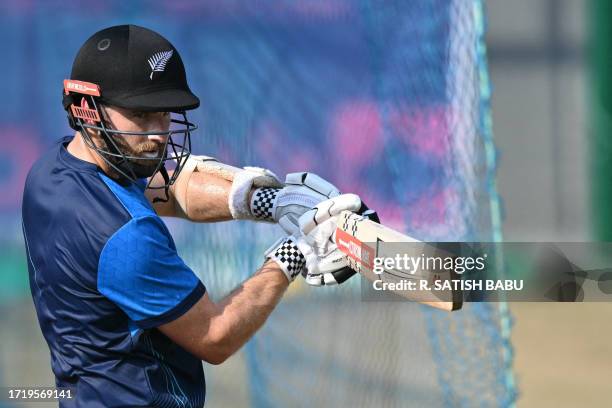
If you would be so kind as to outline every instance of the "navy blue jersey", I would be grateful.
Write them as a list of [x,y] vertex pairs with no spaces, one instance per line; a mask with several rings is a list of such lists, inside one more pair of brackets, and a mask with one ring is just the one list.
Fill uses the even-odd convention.
[[66,137],[37,161],[30,171],[26,182],[23,200],[23,229],[28,259],[30,286],[41,329],[50,349],[51,363],[57,386],[74,388],[75,400],[61,402],[66,407],[200,407],[204,405],[205,385],[201,361],[171,341],[154,327],[174,320],[190,309],[205,294],[205,287],[178,255],[171,235],[144,195],[144,184],[117,182],[108,177],[95,165],[72,156],[65,148],[72,138]]

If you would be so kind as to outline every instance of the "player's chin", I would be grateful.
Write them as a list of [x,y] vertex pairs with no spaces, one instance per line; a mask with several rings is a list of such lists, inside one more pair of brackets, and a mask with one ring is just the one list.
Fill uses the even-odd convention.
[[133,168],[138,178],[147,178],[152,176],[158,168],[159,163],[161,158],[150,158],[152,159],[146,158],[148,159],[139,160],[137,164],[133,165]]

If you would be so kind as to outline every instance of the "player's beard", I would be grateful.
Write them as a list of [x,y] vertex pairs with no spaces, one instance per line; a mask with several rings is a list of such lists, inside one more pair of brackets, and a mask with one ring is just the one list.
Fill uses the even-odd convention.
[[[125,139],[125,136],[108,135],[112,140],[119,150],[120,153],[127,157],[136,157],[139,159],[130,158],[124,159],[121,157],[107,155],[107,159],[115,166],[119,168],[121,171],[130,176],[133,174],[139,179],[151,177],[158,168],[161,168],[160,162],[165,154],[165,145],[156,143],[149,141],[139,144],[135,147],[130,146]],[[104,150],[115,153],[117,150],[108,144],[106,138],[101,138]],[[155,150],[158,154],[151,158],[143,156],[145,152],[149,152]]]

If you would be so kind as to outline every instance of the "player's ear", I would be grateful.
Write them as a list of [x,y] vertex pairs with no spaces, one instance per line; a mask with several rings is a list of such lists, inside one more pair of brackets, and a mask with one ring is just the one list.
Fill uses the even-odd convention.
[[[86,97],[82,97],[81,100],[80,104],[81,108],[88,109],[90,108],[88,103]],[[97,123],[90,119],[86,119],[85,122],[86,124],[91,125],[95,125],[95,123]]]

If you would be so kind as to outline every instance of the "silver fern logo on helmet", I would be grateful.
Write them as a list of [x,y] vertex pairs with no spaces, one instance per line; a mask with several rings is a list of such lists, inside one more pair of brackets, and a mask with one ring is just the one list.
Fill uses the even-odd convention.
[[169,50],[171,51],[166,51],[158,52],[152,55],[148,60],[148,62],[151,68],[150,80],[152,80],[153,74],[156,72],[163,72],[165,69],[167,63],[173,54],[173,50]]

